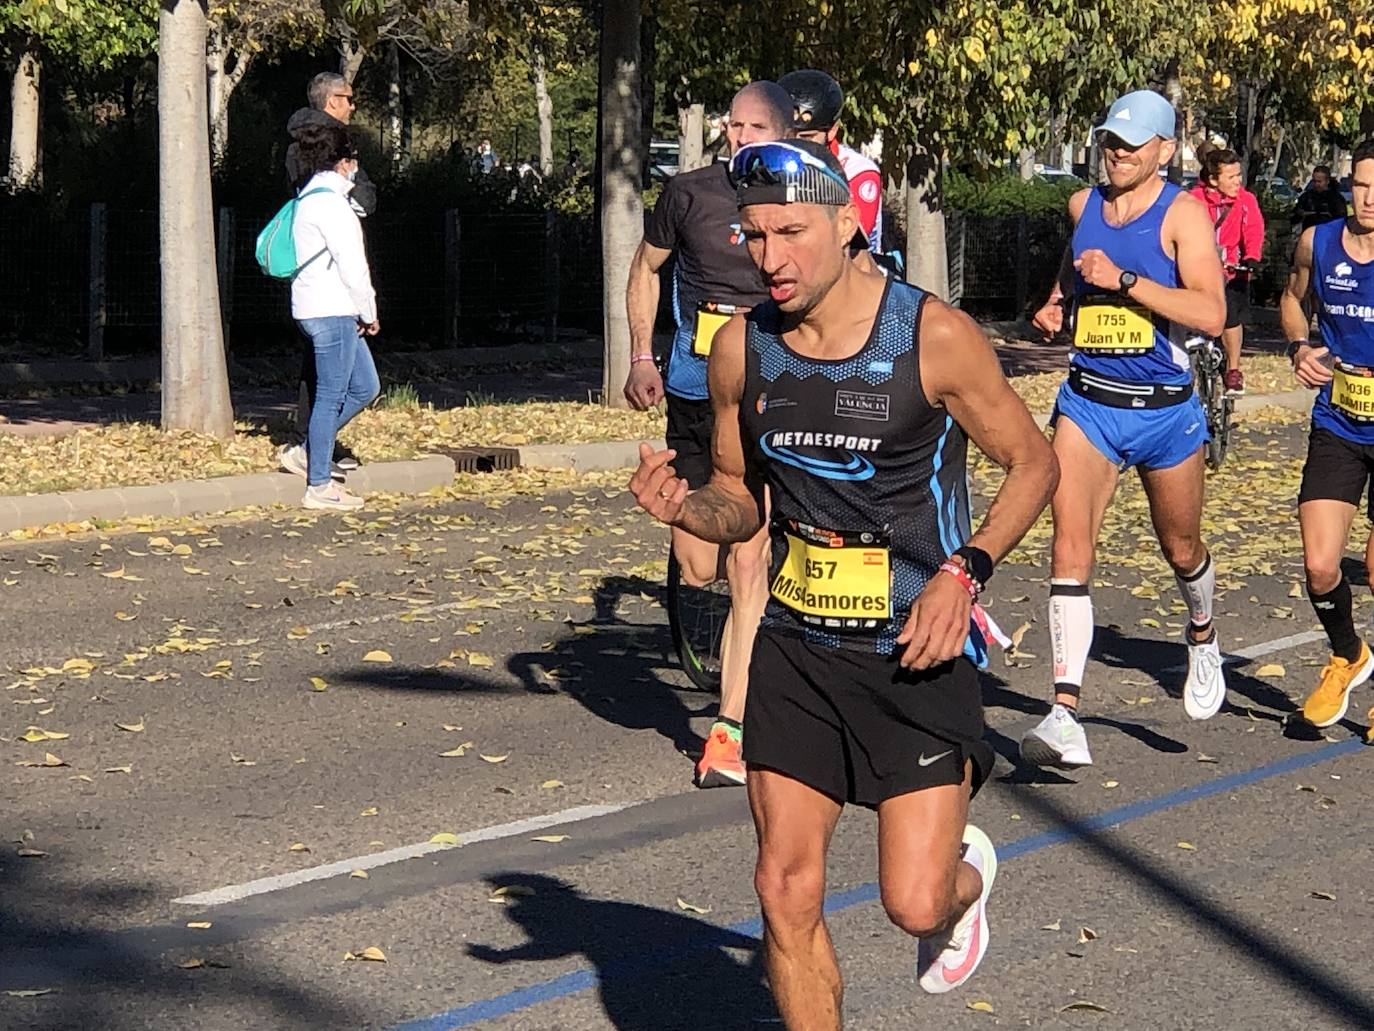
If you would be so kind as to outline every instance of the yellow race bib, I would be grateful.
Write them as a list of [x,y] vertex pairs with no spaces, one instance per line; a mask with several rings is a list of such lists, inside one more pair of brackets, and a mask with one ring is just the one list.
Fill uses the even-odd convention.
[[873,630],[891,618],[891,561],[886,535],[873,533],[838,533],[788,521],[782,532],[788,551],[771,584],[771,595],[806,623],[836,630]]
[[1354,422],[1374,423],[1374,376],[1337,363],[1333,370],[1333,378],[1331,386],[1331,404]]
[[713,341],[717,332],[739,311],[744,310],[732,305],[726,305],[708,302],[701,305],[696,312],[692,341],[692,354],[702,358],[709,357]]
[[1099,295],[1080,298],[1076,305],[1074,331],[1074,345],[1076,349],[1095,356],[1138,356],[1147,354],[1155,347],[1155,331],[1153,314],[1142,306],[1118,295]]

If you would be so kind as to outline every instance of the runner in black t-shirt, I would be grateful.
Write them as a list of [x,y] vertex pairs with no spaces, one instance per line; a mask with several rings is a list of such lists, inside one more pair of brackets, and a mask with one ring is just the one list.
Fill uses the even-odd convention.
[[[746,310],[768,298],[759,273],[743,244],[737,202],[724,162],[679,174],[668,181],[631,266],[627,294],[631,339],[631,363],[624,396],[640,411],[667,400],[667,446],[674,451],[673,468],[694,490],[706,485],[711,473],[712,410],[707,395],[707,356],[716,331],[735,313]],[[750,651],[766,598],[766,533],[730,548],[725,566],[733,602],[722,645],[722,684],[719,717],[711,729],[694,780],[700,788],[744,784],[741,735]],[[730,153],[747,144],[779,139],[788,135],[794,110],[791,95],[770,80],[748,84],[733,99],[726,129]],[[672,254],[677,257],[672,286],[676,328],[665,387],[653,358],[651,342],[659,291],[658,271]],[[718,578],[719,547],[673,528],[673,548],[687,581],[702,586]]]

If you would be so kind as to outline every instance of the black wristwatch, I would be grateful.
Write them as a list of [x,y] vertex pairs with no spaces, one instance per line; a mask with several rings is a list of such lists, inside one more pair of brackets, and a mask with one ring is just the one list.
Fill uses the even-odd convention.
[[1309,346],[1309,340],[1304,339],[1302,340],[1293,340],[1288,343],[1286,354],[1290,362],[1295,359],[1298,351],[1301,347]]
[[965,570],[978,585],[980,590],[985,587],[993,574],[994,564],[989,554],[981,548],[966,545],[956,550],[951,557],[957,557],[963,560]]
[[1138,275],[1131,271],[1122,271],[1120,275],[1119,282],[1118,292],[1124,295],[1128,295],[1130,290],[1135,286],[1138,281]]

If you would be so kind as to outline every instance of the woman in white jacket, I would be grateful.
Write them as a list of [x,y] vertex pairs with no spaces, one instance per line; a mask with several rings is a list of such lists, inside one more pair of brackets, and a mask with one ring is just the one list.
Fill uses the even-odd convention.
[[314,347],[316,382],[305,446],[286,447],[279,453],[282,467],[307,478],[304,507],[319,509],[356,509],[364,502],[344,489],[331,478],[331,460],[338,431],[374,400],[380,392],[380,381],[365,338],[380,332],[377,307],[359,219],[347,199],[357,167],[357,150],[343,126],[322,126],[305,129],[298,137],[301,161],[315,173],[300,192],[293,225],[295,251],[303,266],[292,282],[292,316]]

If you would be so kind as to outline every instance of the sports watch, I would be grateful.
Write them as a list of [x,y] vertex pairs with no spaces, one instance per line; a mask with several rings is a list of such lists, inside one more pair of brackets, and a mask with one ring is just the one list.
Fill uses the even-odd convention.
[[1132,271],[1124,270],[1120,274],[1118,290],[1121,294],[1128,294],[1138,281],[1138,275]]

